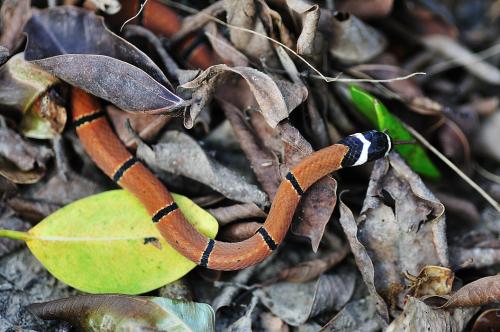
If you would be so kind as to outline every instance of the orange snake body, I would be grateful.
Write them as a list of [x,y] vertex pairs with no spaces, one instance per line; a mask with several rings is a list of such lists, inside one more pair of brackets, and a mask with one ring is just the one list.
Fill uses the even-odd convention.
[[[305,158],[289,172],[279,187],[265,222],[255,235],[243,241],[234,243],[223,242],[210,239],[197,232],[195,228],[187,221],[176,205],[167,189],[144,165],[132,156],[112,130],[96,98],[77,88],[72,89],[72,101],[73,121],[80,140],[86,151],[99,167],[120,186],[134,194],[146,207],[159,231],[169,244],[184,256],[202,266],[217,270],[237,270],[258,263],[270,255],[284,239],[302,194],[314,183],[321,178],[345,166],[354,166],[386,155],[391,148],[390,138],[386,134],[374,131],[349,136],[340,142],[316,152]],[[201,67],[207,67],[211,57],[202,55],[206,53],[202,46],[192,49],[190,62]],[[170,15],[168,9],[153,2],[156,6],[150,8],[151,15]],[[172,18],[166,35],[179,28],[180,23]]]
[[[344,166],[353,166],[367,161],[379,158],[390,150],[390,140],[386,134],[374,131],[349,136],[342,141],[318,151],[305,158],[287,174],[286,179],[280,184],[265,222],[255,235],[243,241],[234,243],[223,242],[210,239],[197,232],[195,228],[186,220],[176,205],[167,189],[144,165],[132,156],[112,130],[96,98],[75,87],[72,91],[73,122],[80,140],[86,151],[95,162],[99,168],[122,187],[136,196],[144,205],[150,214],[159,231],[169,244],[187,258],[202,266],[217,270],[236,270],[258,263],[267,257],[284,239],[301,196],[311,185],[324,176]],[[367,148],[363,140],[354,136],[364,135],[370,140]]]

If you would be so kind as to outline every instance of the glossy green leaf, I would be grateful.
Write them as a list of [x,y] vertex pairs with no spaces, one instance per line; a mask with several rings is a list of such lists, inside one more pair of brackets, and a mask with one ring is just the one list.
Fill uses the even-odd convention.
[[85,331],[163,331],[194,332],[210,332],[215,330],[215,315],[211,306],[207,304],[174,300],[158,297],[131,296],[119,295],[80,295],[72,297],[41,303],[35,303],[28,306],[30,311],[43,319],[56,319],[70,322],[73,326]]
[[[131,194],[123,190],[114,190],[91,196],[69,204],[46,218],[26,233],[7,231],[0,231],[1,235],[25,240],[31,251],[44,266],[57,278],[77,289],[91,293],[109,293],[138,294],[150,291],[180,278],[196,266],[191,262],[169,246],[157,230],[143,205]],[[174,199],[190,223],[200,232],[210,237],[215,237],[218,227],[217,221],[208,213],[184,196],[173,194]]]
[[[414,140],[414,138],[404,127],[400,120],[388,111],[386,107],[378,100],[365,91],[355,86],[350,85],[350,91],[353,102],[359,111],[379,130],[386,130],[394,141],[401,141]],[[441,175],[439,171],[429,158],[425,150],[418,144],[397,145],[395,149],[405,160],[413,170],[422,175],[435,179],[439,178]]]

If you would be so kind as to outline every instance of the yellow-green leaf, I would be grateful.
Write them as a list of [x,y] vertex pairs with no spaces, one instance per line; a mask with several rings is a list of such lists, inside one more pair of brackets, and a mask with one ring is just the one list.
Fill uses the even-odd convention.
[[[88,197],[67,205],[46,218],[22,236],[8,231],[0,231],[0,235],[24,239],[32,252],[43,265],[57,278],[77,289],[91,293],[109,293],[138,294],[147,292],[178,279],[195,267],[194,263],[185,258],[168,245],[157,230],[143,205],[131,194],[123,190],[113,190]],[[184,196],[173,194],[174,199],[188,220],[198,231],[212,238],[216,235],[218,228],[217,221],[208,213]]]
[[[414,140],[413,135],[406,130],[400,120],[388,111],[386,107],[378,100],[365,91],[355,86],[350,85],[350,91],[353,102],[359,111],[379,130],[386,130],[394,141],[403,141]],[[423,148],[417,144],[410,144],[406,145],[399,145],[394,148],[405,160],[413,170],[422,175],[436,179],[441,176],[440,172],[432,162]]]

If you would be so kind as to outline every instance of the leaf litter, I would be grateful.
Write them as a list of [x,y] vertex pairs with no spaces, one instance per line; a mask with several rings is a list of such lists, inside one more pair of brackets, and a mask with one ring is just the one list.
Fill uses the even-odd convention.
[[[218,219],[220,240],[236,241],[252,236],[261,225],[283,176],[306,156],[354,132],[370,129],[387,129],[396,141],[411,137],[401,129],[408,124],[498,200],[498,154],[496,144],[498,101],[494,92],[498,82],[496,35],[499,11],[493,0],[476,5],[427,2],[357,1],[322,2],[259,0],[174,3],[166,0],[148,0],[139,14],[140,4],[92,1],[79,8],[70,6],[30,7],[29,1],[4,1],[0,13],[0,113],[2,117],[0,134],[0,220],[3,229],[21,232],[72,207],[73,201],[116,188],[86,156],[69,121],[68,86],[77,86],[100,98],[119,137],[168,186],[203,204],[203,220],[217,226],[207,211]],[[141,329],[169,330],[155,318],[176,315],[179,330],[286,331],[290,330],[395,331],[462,329],[466,326],[498,326],[498,316],[487,310],[498,302],[499,215],[435,158],[415,145],[397,146],[407,163],[396,154],[362,167],[343,170],[322,179],[305,194],[295,214],[291,231],[277,252],[261,264],[232,274],[195,269],[177,282],[193,292],[179,303],[168,300],[178,296],[168,291],[151,291],[154,297],[116,296],[83,295],[63,299],[76,293],[50,276],[18,242],[2,238],[0,245],[2,271],[0,329],[20,328],[40,331],[69,328],[68,324],[40,321],[22,307],[31,303],[61,299],[32,307],[43,317],[56,307],[57,317],[83,329],[110,316],[109,324],[130,324]],[[179,256],[157,270],[136,268],[148,263],[144,260],[118,273],[108,256],[116,251],[96,250],[98,257],[73,259],[79,268],[60,267],[61,274],[91,275],[100,292],[140,293],[147,290],[127,281],[143,274],[160,278],[188,273]],[[367,121],[359,114],[360,99],[350,98],[345,82],[354,82],[370,101]],[[144,236],[136,245],[156,253],[167,245],[157,236]],[[179,309],[185,306],[204,307],[206,319],[191,326],[198,313]],[[102,259],[111,276],[97,277],[91,266]],[[57,244],[47,259],[66,256]],[[92,221],[81,212],[74,225]],[[350,190],[337,205],[337,191]],[[405,151],[421,151],[409,159]],[[82,317],[87,309],[96,320]],[[108,209],[120,202],[106,202]],[[112,221],[119,213],[109,212]],[[123,258],[131,258],[143,248]],[[102,301],[102,311],[94,311]],[[152,310],[137,307],[138,302]]]

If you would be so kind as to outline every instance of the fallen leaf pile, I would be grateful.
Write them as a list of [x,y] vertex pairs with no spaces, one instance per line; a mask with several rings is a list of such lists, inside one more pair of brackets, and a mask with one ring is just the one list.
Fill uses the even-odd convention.
[[[239,331],[500,331],[500,145],[499,53],[500,5],[498,1],[375,0],[371,1],[246,0],[191,1],[149,0],[145,2],[108,0],[56,1],[3,0],[0,9],[0,331]],[[165,184],[189,222],[205,236],[228,242],[242,241],[254,235],[264,222],[284,176],[304,158],[350,134],[373,129],[386,132],[396,144],[388,156],[362,166],[344,169],[320,179],[303,195],[286,238],[276,251],[262,263],[231,273],[202,269],[175,251],[159,233],[141,202],[107,178],[87,155],[72,126],[71,92],[72,88],[81,88],[99,100],[114,131],[127,148]],[[428,149],[430,143],[485,192],[480,193]]]

